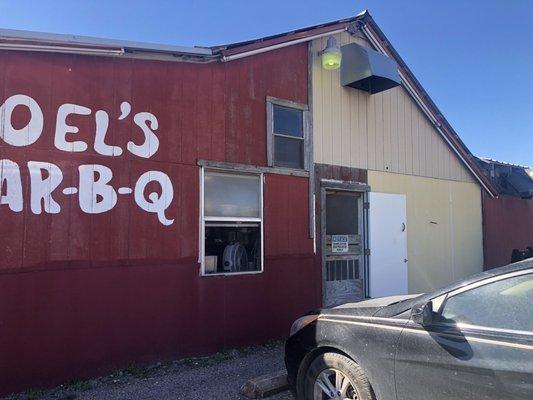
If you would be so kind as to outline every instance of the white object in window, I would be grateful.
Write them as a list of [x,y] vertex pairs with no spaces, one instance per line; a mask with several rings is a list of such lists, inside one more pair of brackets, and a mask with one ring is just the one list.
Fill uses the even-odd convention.
[[309,115],[308,106],[285,100],[267,97],[267,125],[268,165],[272,167],[278,167],[309,170]]
[[263,225],[262,174],[235,173],[217,170],[207,170],[201,168],[201,228],[200,253],[201,271],[202,275],[213,275],[263,272]]

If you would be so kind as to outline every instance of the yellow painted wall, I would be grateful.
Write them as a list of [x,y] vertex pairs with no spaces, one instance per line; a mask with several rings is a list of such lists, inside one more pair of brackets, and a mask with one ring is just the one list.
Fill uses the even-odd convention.
[[472,274],[482,271],[483,261],[482,234],[481,190],[479,184],[374,171],[368,171],[368,182],[373,192],[406,194],[407,208],[407,228],[409,269],[408,273],[409,293],[417,293],[430,291]]
[[[471,174],[412,99],[405,89],[401,86],[373,95],[363,91],[340,86],[340,70],[329,71],[322,68],[318,54],[326,45],[327,37],[312,41],[313,58],[312,73],[313,92],[313,141],[315,162],[320,163],[374,170],[468,182],[474,181]],[[365,39],[344,32],[335,35],[339,45],[355,42],[364,46],[369,46]]]

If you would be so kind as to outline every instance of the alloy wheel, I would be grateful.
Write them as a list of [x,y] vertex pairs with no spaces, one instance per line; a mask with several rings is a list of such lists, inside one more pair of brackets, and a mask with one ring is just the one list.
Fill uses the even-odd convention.
[[343,400],[358,400],[359,398],[355,385],[351,382],[347,375],[336,369],[330,368],[322,371],[317,377],[314,384],[314,394],[313,399],[316,400],[334,399]]

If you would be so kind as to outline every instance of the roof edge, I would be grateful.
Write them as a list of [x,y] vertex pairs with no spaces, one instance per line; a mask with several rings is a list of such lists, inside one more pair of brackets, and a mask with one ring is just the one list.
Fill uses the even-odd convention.
[[408,81],[407,83],[413,87],[424,104],[431,112],[436,120],[435,127],[442,131],[448,140],[451,147],[455,150],[471,172],[485,190],[493,197],[498,197],[498,191],[490,180],[485,175],[478,164],[475,160],[476,158],[461,139],[425,90],[421,84],[395,49],[369,13],[367,12],[364,19],[365,26],[370,28],[378,39],[380,44],[398,64],[400,70]]
[[354,17],[345,18],[321,24],[306,27],[295,30],[273,35],[251,40],[221,45],[210,47],[214,54],[216,53],[226,57],[270,47],[299,40],[310,40],[314,35],[325,34],[340,29],[346,28],[355,22],[364,20],[369,13],[365,10]]
[[78,46],[90,48],[113,49],[120,49],[134,51],[139,51],[176,54],[204,57],[212,57],[213,53],[210,48],[202,47],[192,47],[168,45],[144,42],[131,41],[67,34],[61,34],[32,31],[8,29],[0,29],[0,43],[16,43],[20,44],[27,43],[49,45],[54,45],[60,47],[71,47]]

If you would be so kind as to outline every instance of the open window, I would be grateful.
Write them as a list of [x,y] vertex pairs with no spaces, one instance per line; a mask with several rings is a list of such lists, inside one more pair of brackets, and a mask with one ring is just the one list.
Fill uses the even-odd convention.
[[277,167],[308,170],[308,122],[309,114],[307,105],[299,104],[294,102],[267,97],[268,164],[272,167]]
[[200,242],[201,254],[202,274],[207,275],[261,272],[263,263],[263,228],[262,174],[253,174],[237,173],[215,170],[206,170],[202,168],[201,174],[202,188],[201,243]]

